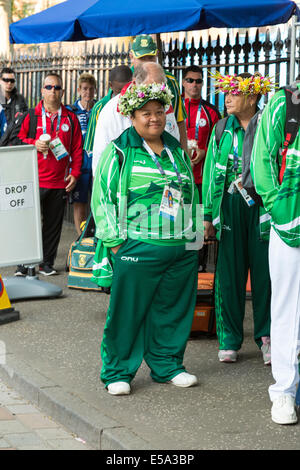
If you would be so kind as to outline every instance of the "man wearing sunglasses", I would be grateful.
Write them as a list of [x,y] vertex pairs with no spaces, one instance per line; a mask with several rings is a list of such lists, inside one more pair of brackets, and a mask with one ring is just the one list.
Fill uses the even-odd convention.
[[[193,65],[186,68],[183,72],[184,103],[187,114],[186,123],[188,143],[188,150],[190,155],[193,168],[193,172],[196,184],[199,190],[200,198],[200,202],[202,202],[202,187],[203,167],[209,140],[212,130],[216,122],[220,119],[220,115],[217,109],[208,102],[202,99],[201,95],[203,83],[203,77],[201,68],[197,66]],[[204,245],[199,254],[199,270],[205,272],[207,263],[208,249],[207,245]]]
[[21,113],[27,112],[28,108],[27,104],[23,96],[17,92],[16,85],[16,81],[15,74],[14,70],[8,67],[2,69],[0,76],[0,81],[1,89],[2,93],[1,104],[4,109],[6,120],[8,125],[12,122],[16,114],[20,112]]
[[[30,114],[26,114],[17,137],[26,144],[35,145],[37,150],[42,224],[43,261],[40,265],[40,273],[47,276],[57,273],[53,267],[59,243],[63,221],[64,211],[68,195],[74,188],[81,173],[82,156],[83,152],[82,143],[82,136],[79,122],[75,113],[65,107],[62,103],[62,99],[64,92],[61,77],[54,73],[49,73],[44,80],[41,92],[42,99],[35,108],[36,124],[36,131],[34,139],[28,136],[30,127]],[[27,275],[25,266],[18,266],[15,276]]]

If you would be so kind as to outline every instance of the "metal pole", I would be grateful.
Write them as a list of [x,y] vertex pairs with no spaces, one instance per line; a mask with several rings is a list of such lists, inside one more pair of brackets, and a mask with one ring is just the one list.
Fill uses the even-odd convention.
[[295,65],[296,45],[296,16],[294,15],[292,19],[291,32],[291,40],[290,59],[290,83],[293,83],[295,79]]
[[162,59],[163,61],[162,52],[162,43],[160,33],[156,34],[155,33],[155,37],[158,51],[158,61],[161,66],[162,64]]

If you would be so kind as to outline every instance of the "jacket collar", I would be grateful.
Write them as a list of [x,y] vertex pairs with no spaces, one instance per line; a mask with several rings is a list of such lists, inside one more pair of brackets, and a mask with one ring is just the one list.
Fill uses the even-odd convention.
[[[125,130],[118,138],[114,140],[115,144],[122,149],[125,149],[126,147],[141,148],[143,147],[143,140],[141,136],[137,132],[133,126]],[[180,144],[172,135],[165,131],[162,134],[162,141],[171,151],[176,149]]]
[[[38,114],[42,114],[42,112],[43,100],[41,100],[36,107],[36,110]],[[62,104],[61,103],[62,115],[63,116],[68,116],[69,112],[66,107]]]
[[233,132],[236,132],[239,128],[243,129],[242,128],[236,116],[232,114],[233,115],[229,115],[228,120],[226,125],[226,129],[232,129]]

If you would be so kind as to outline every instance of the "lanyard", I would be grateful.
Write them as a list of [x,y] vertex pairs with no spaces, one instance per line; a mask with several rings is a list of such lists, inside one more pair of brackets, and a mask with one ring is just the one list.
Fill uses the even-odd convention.
[[201,112],[202,108],[201,101],[200,101],[197,112],[195,128],[195,140],[198,141],[199,134],[200,120]]
[[[169,183],[166,174],[159,161],[157,157],[153,151],[145,141],[144,139],[143,141],[143,145],[144,147],[151,157],[153,161],[157,167],[160,173],[166,180],[169,185]],[[168,155],[174,169],[176,173],[180,187],[183,183],[181,176],[174,158],[172,153],[168,147],[164,146],[164,148],[166,151]]]
[[[195,140],[198,140],[199,134],[200,120],[202,108],[201,101],[200,101],[197,112],[195,124]],[[190,128],[190,110],[191,100],[189,100],[188,116],[187,121],[187,128]]]
[[238,150],[238,137],[236,133],[234,133],[233,146],[233,152],[234,162],[233,169],[236,173],[238,170],[239,159]]
[[[46,124],[46,113],[43,105],[42,108],[42,118],[43,134],[45,134],[47,133]],[[56,135],[58,135],[59,130],[60,126],[62,111],[61,106],[58,112],[57,123],[56,131]]]

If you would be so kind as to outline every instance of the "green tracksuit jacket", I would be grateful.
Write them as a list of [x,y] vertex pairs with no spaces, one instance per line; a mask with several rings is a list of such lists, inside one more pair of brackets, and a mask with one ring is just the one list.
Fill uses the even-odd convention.
[[[285,243],[292,247],[296,247],[300,245],[300,133],[299,129],[296,139],[288,148],[284,177],[281,186],[279,183],[279,174],[282,157],[278,157],[279,151],[283,144],[285,138],[284,133],[286,113],[286,103],[285,94],[282,89],[274,95],[264,110],[257,132],[255,139],[251,161],[251,172],[256,189],[262,198],[265,207],[271,216],[271,224],[278,235]],[[298,101],[300,98],[300,84],[298,84],[299,93],[298,94]]]
[[[233,152],[234,131],[236,127],[236,119],[234,115],[230,115],[228,119],[226,126],[218,147],[216,141],[214,129],[210,140],[204,167],[202,191],[204,210],[204,220],[212,222],[215,228],[217,240],[220,240],[222,231],[223,221],[223,216],[221,208],[223,197],[226,190],[225,185],[230,163],[230,158]],[[260,234],[262,239],[266,240],[269,238],[270,222],[270,218],[263,207],[259,207],[260,223]],[[239,133],[239,147],[240,153],[243,140]]]
[[[196,218],[199,196],[195,186],[189,158],[180,147],[177,140],[164,131],[162,137],[164,144],[171,150],[183,179],[183,187],[184,203],[190,206],[192,220],[185,219],[183,227],[176,232],[172,224],[169,238],[161,236],[159,230],[155,235],[147,233],[139,234],[136,228],[136,218],[130,216],[130,210],[132,206],[131,215],[134,211],[134,206],[130,204],[139,202],[145,206],[160,203],[162,192],[165,182],[146,150],[144,149],[142,140],[133,127],[131,127],[122,133],[120,137],[107,146],[99,161],[94,180],[91,204],[96,226],[96,236],[99,240],[96,253],[93,272],[94,276],[94,282],[103,287],[110,287],[112,279],[112,267],[110,259],[110,248],[121,244],[127,237],[159,245],[181,245],[193,241],[196,231]],[[170,164],[168,156],[162,165],[172,180],[177,181],[177,177]],[[143,225],[147,213],[141,222],[142,226],[147,228],[147,222]],[[143,187],[150,189],[143,195]],[[156,224],[155,229],[161,230]],[[122,161],[120,166],[120,154]],[[130,187],[133,181],[134,187]],[[145,171],[143,168],[146,162]]]

